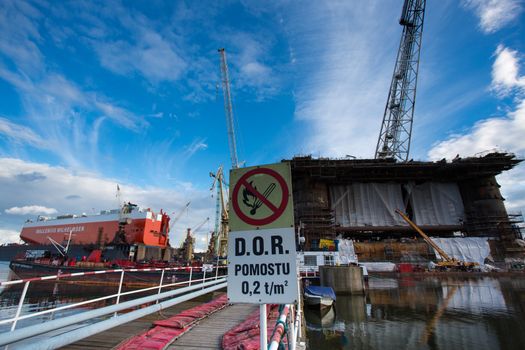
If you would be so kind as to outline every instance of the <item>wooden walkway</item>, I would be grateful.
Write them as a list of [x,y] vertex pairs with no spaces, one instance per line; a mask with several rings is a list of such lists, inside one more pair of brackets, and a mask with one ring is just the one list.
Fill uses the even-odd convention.
[[211,293],[205,295],[163,310],[159,313],[155,313],[100,333],[94,335],[64,347],[60,349],[77,350],[87,350],[112,349],[124,340],[134,335],[142,332],[151,328],[154,321],[168,318],[188,309],[209,301],[218,296],[225,293]]
[[205,349],[216,350],[221,350],[221,345],[222,335],[230,329],[244,320],[254,311],[258,309],[258,305],[250,304],[234,304],[223,309],[213,314],[209,317],[201,321],[189,332],[185,334],[178,339],[167,348],[169,350],[201,350]]

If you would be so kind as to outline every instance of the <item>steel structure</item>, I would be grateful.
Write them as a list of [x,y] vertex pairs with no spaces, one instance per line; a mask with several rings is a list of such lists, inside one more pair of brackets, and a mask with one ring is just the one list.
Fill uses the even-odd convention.
[[[222,257],[226,256],[228,231],[229,231],[228,225],[229,221],[228,204],[226,200],[226,196],[224,194],[224,186],[228,186],[227,185],[224,179],[222,164],[215,174],[210,172],[210,176],[214,178],[212,186],[210,190],[213,191],[214,187],[217,186],[216,216],[215,235],[213,245],[214,254]],[[220,220],[221,224],[219,229],[218,225],[219,211],[220,213]]]
[[224,106],[226,118],[227,126],[228,138],[232,168],[235,169],[239,167],[236,145],[234,125],[234,119],[232,101],[229,76],[225,49],[221,47],[218,51],[220,55],[221,59],[221,76],[224,99]]
[[407,161],[409,155],[415,103],[421,44],[426,0],[405,0],[399,22],[403,29],[395,66],[387,100],[380,132],[376,148],[375,159],[393,158],[400,161]]

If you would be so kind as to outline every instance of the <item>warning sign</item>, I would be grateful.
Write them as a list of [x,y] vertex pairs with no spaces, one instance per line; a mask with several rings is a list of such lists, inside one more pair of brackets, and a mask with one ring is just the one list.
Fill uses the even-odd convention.
[[228,297],[230,302],[259,303],[257,304],[276,303],[282,304],[295,302],[298,297],[298,283],[296,263],[296,251],[290,167],[288,162],[233,170],[230,174],[230,232],[228,236]]
[[281,229],[271,229],[230,232],[228,240],[228,288],[227,293],[230,302],[265,304],[270,303],[286,304],[296,302],[298,295],[298,282],[296,264],[295,233],[293,228],[285,228]]
[[293,212],[291,200],[291,180],[289,163],[280,163],[268,165],[232,170],[230,176],[230,201],[232,210],[230,212],[230,229],[233,231],[254,229],[293,227]]

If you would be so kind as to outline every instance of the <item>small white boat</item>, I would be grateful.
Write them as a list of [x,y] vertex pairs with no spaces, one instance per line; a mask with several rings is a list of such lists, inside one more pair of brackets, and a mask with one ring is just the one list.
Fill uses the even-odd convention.
[[309,306],[317,308],[321,310],[331,307],[336,299],[334,290],[330,287],[310,286],[304,288],[304,296],[305,304]]

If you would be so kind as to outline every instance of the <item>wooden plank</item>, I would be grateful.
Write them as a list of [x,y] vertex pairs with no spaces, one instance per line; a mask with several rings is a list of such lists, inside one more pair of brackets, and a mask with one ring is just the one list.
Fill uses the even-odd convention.
[[187,333],[182,336],[170,345],[167,349],[169,350],[180,349],[184,350],[221,349],[221,342],[223,334],[233,327],[246,319],[248,315],[257,310],[258,305],[248,304],[235,304],[213,314],[209,317],[201,321]]

